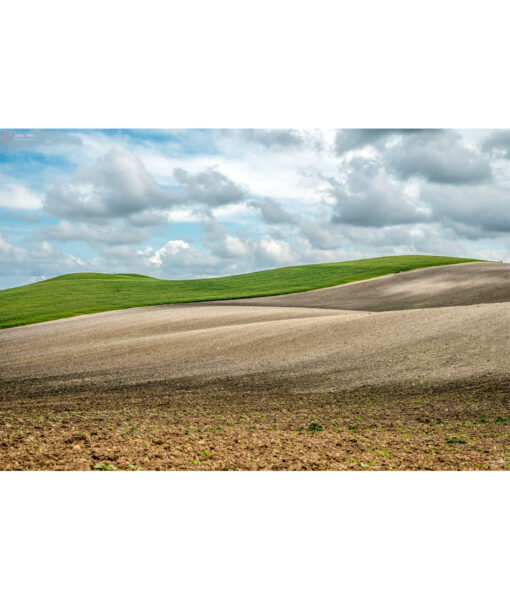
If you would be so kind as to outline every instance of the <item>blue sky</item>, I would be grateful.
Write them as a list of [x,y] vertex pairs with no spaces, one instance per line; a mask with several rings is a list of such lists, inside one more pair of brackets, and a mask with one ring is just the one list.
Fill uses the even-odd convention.
[[210,277],[289,265],[336,261],[395,254],[440,254],[510,261],[510,130],[176,130],[5,130],[0,143],[0,288],[11,287],[70,272],[136,272],[164,278]]

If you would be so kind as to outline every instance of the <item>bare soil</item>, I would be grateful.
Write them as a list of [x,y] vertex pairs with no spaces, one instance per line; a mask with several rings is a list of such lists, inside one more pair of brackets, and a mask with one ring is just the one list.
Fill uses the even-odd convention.
[[228,301],[229,304],[299,307],[330,308],[350,310],[377,311],[386,311],[468,305],[510,301],[510,263],[467,263],[432,267],[378,277],[373,279],[301,293],[270,297]]
[[337,469],[510,469],[509,349],[510,265],[471,263],[415,271],[313,292],[252,300],[141,308],[90,315],[0,331],[0,469],[83,469],[87,470],[156,469]]

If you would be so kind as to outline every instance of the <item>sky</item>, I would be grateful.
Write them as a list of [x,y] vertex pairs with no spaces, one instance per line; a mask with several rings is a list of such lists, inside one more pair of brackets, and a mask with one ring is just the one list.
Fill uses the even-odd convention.
[[136,130],[7,130],[0,133],[0,288],[9,288],[72,272],[138,273],[161,278],[180,279],[221,276],[292,265],[349,260],[400,254],[433,254],[510,261],[510,130],[388,129],[302,130],[281,129]]

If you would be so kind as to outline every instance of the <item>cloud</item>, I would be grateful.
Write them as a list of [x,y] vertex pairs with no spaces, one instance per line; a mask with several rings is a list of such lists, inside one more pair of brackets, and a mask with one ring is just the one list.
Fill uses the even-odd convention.
[[450,130],[425,130],[401,138],[399,143],[392,146],[386,153],[385,160],[388,165],[400,178],[407,179],[414,177],[420,177],[430,182],[446,184],[476,184],[489,180],[492,176],[492,171],[490,163],[487,158],[472,148],[467,147],[462,141],[462,137],[457,132]]
[[137,258],[148,271],[159,276],[188,276],[195,277],[237,273],[263,269],[269,266],[283,266],[299,259],[288,241],[266,234],[261,237],[239,236],[229,234],[226,227],[207,215],[201,224],[204,231],[202,242],[204,250],[194,247],[189,243],[181,239],[171,240],[158,249],[148,247],[137,252]]
[[249,244],[238,237],[229,235],[225,226],[220,224],[212,218],[207,218],[202,224],[205,235],[203,241],[204,246],[213,252],[215,256],[223,258],[239,258],[248,256],[252,249]]
[[191,270],[192,276],[196,276],[197,271],[201,272],[216,268],[219,262],[217,258],[201,251],[193,248],[186,242],[182,240],[170,240],[162,247],[155,251],[149,247],[144,250],[138,251],[137,255],[151,269],[155,268],[159,271],[166,273],[175,273],[179,274],[179,269],[183,269]]
[[424,202],[432,209],[431,219],[435,221],[445,223],[455,230],[457,234],[468,239],[477,239],[492,234],[501,234],[510,232],[510,186],[501,184],[481,187],[463,186],[452,187],[429,184],[422,188],[420,198]]
[[258,264],[275,266],[288,265],[296,260],[296,254],[293,250],[290,243],[282,240],[275,239],[269,235],[265,235],[256,245],[256,256],[258,260]]
[[211,207],[240,202],[245,198],[247,191],[245,187],[234,182],[214,168],[208,168],[200,172],[192,173],[181,168],[175,168],[173,174],[178,185],[172,189],[159,185],[148,172],[141,161],[130,151],[121,146],[115,146],[107,154],[100,158],[91,166],[80,167],[74,174],[70,182],[56,182],[48,189],[44,201],[44,208],[52,215],[69,220],[97,223],[110,219],[131,217],[133,223],[147,221],[148,218],[154,222],[157,211],[181,205],[189,206],[194,205]]
[[482,148],[486,151],[490,152],[495,151],[497,155],[504,157],[502,158],[510,159],[510,130],[506,130],[496,131],[489,134],[482,144]]
[[132,214],[126,219],[126,223],[134,227],[141,227],[143,228],[157,226],[165,226],[169,224],[171,218],[169,213],[157,210],[145,210],[147,211]]
[[0,233],[0,263],[3,268],[12,268],[19,264],[23,264],[28,257],[28,252],[25,248],[11,244]]
[[278,265],[287,264],[295,255],[292,251],[289,243],[267,234],[260,238],[245,236],[233,236],[228,233],[226,227],[218,223],[213,219],[207,219],[202,224],[205,234],[203,241],[204,246],[209,249],[216,258],[234,260],[237,266],[242,262],[245,266],[244,270],[257,269],[264,265]]
[[0,267],[4,280],[9,282],[13,285],[27,283],[29,279],[36,280],[41,278],[54,276],[64,273],[74,272],[81,269],[86,265],[84,261],[52,245],[44,240],[35,241],[27,248],[10,243],[5,237],[0,234]]
[[420,177],[428,181],[447,184],[479,183],[490,179],[492,175],[491,165],[487,158],[465,144],[460,134],[452,130],[430,129],[355,129],[351,130],[341,130],[336,133],[335,144],[336,155],[341,156],[350,151],[363,149],[368,146],[376,147],[388,167],[400,178]]
[[123,217],[150,209],[170,206],[176,201],[171,191],[158,185],[139,160],[131,152],[120,146],[115,146],[104,156],[96,161],[94,165],[79,168],[74,175],[71,183],[56,183],[47,191],[43,206],[50,214],[66,219],[95,222],[112,218]]
[[12,180],[2,181],[0,179],[0,206],[18,209],[27,209],[36,210],[42,208],[42,200],[40,196],[21,183]]
[[383,145],[391,137],[397,135],[404,136],[418,133],[427,130],[413,129],[344,129],[336,132],[335,139],[335,151],[338,156],[350,151],[363,149],[367,146],[374,146],[378,147]]
[[313,220],[304,220],[300,226],[300,232],[311,244],[315,248],[326,250],[335,249],[341,246],[340,236],[334,232],[331,224],[322,220],[323,221]]
[[388,135],[387,130],[381,129],[353,129],[351,130],[343,130],[337,131],[335,138],[335,151],[338,156],[340,156],[349,151],[361,149],[369,145],[375,145],[383,141]]
[[263,199],[253,200],[249,204],[249,206],[260,210],[261,217],[266,224],[274,224],[295,223],[299,220],[297,216],[291,214],[282,207],[282,204],[270,198],[261,198]]
[[228,204],[239,203],[245,199],[248,189],[244,186],[236,183],[214,168],[211,167],[197,173],[191,173],[182,168],[178,168],[174,169],[173,173],[176,179],[184,188],[180,197],[179,202],[183,204],[197,204],[212,207]]
[[379,163],[373,160],[359,158],[350,162],[348,170],[343,179],[330,178],[325,180],[329,185],[327,192],[334,201],[332,219],[333,223],[354,225],[363,227],[372,226],[384,226],[394,224],[411,223],[426,220],[426,216],[414,203],[400,183],[391,179],[384,171]]

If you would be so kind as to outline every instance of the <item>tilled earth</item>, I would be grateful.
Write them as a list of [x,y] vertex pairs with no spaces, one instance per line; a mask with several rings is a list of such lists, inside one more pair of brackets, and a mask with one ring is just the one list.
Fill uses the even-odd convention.
[[475,381],[437,387],[363,389],[347,392],[323,394],[263,393],[245,393],[240,382],[225,380],[215,387],[192,390],[186,381],[171,388],[165,385],[119,387],[113,390],[91,393],[85,389],[56,397],[14,399],[4,403],[0,416],[0,465],[3,470],[29,469],[76,470],[378,470],[510,470],[510,440],[508,400],[508,381]]
[[5,470],[314,470],[391,470],[396,469],[495,470],[510,469],[509,351],[510,311],[509,265],[478,263],[426,269],[333,288],[276,298],[121,310],[0,331],[0,469]]

